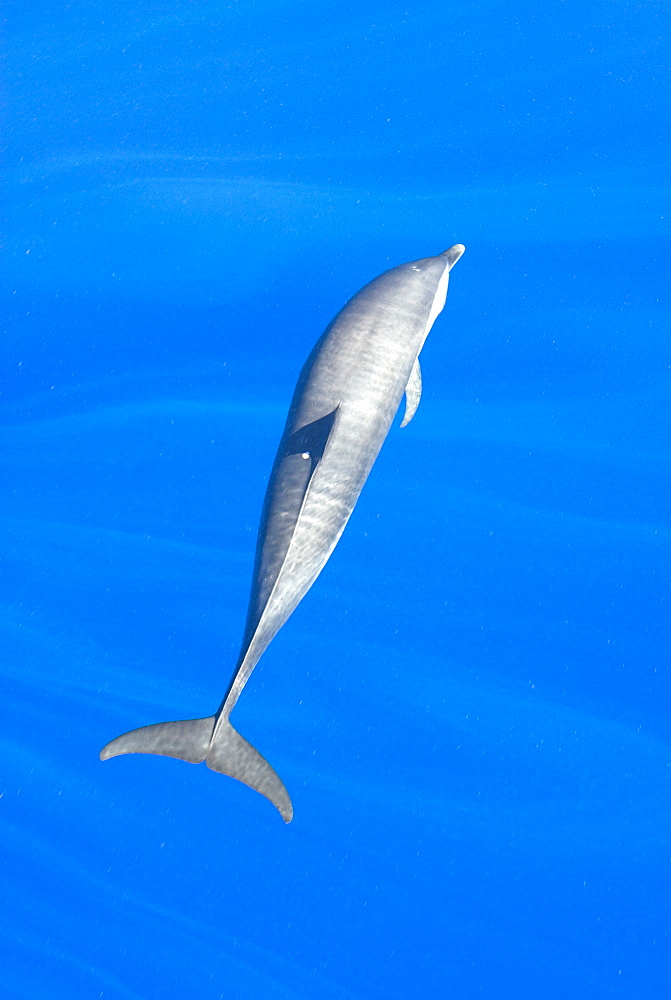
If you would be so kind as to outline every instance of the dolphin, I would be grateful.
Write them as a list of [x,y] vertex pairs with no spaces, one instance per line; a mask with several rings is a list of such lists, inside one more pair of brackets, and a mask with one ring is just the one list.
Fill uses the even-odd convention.
[[315,581],[336,546],[392,424],[404,392],[407,402],[401,426],[407,426],[417,409],[421,394],[420,352],[432,325],[445,304],[450,270],[466,249],[459,243],[438,255],[399,265],[379,276],[354,295],[327,327],[302,368],[267,487],[258,536],[250,600],[240,654],[224,698],[216,713],[206,718],[167,722],[137,728],[109,742],[100,753],[101,760],[127,753],[155,753],[195,763],[205,762],[209,768],[239,780],[271,800],[287,824],[294,817],[291,799],[281,779],[261,754],[233,728],[229,716],[261,655]]

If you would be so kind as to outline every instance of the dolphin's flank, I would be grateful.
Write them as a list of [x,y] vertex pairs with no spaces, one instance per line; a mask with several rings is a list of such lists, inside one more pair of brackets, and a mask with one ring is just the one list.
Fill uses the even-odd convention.
[[101,760],[125,753],[153,753],[199,763],[244,782],[271,800],[287,823],[293,816],[292,804],[283,782],[263,757],[233,727],[228,719],[251,673],[265,649],[311,587],[339,540],[405,393],[406,405],[403,427],[413,418],[421,396],[419,353],[436,318],[445,304],[450,270],[466,249],[459,243],[440,254],[401,265],[382,274],[359,291],[334,318],[310,354],[300,374],[269,481],[260,522],[250,601],[240,655],[224,698],[217,712],[209,718],[161,723],[134,730],[111,741],[100,751]]

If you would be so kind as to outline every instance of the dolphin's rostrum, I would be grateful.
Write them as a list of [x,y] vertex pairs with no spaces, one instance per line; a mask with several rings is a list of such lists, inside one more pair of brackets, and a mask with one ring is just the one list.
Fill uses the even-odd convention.
[[466,249],[459,243],[439,255],[400,265],[380,275],[357,293],[334,318],[314,348],[301,371],[266,492],[259,532],[249,608],[240,656],[222,704],[212,717],[154,724],[126,733],[107,744],[100,753],[102,760],[124,753],[155,753],[196,763],[205,761],[210,768],[240,780],[264,795],[275,805],[287,823],[293,816],[292,804],[283,782],[263,757],[233,727],[228,719],[248,678],[263,652],[315,581],[341,535],[393,421],[404,391],[406,395],[405,426],[416,412],[421,393],[421,376],[418,357],[426,337],[445,303],[450,269]]

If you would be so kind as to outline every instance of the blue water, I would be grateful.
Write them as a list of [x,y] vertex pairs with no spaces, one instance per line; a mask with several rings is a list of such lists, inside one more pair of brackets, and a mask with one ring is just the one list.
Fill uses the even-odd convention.
[[[453,1000],[662,1000],[671,990],[669,528],[668,139],[669,6],[655,0],[330,4],[302,0],[126,2],[7,0],[1,435],[1,679],[2,996],[15,1000],[102,997],[106,1000]],[[176,760],[136,755],[99,763],[98,748],[122,731],[147,723],[210,714],[219,703],[238,653],[262,497],[297,373],[323,327],[356,289],[392,265],[442,251],[456,241],[468,247],[452,274],[448,303],[423,350],[424,398],[411,425],[392,430],[342,540],[319,580],[263,658],[235,710],[235,723],[281,773],[295,802],[295,820],[287,827],[265,799],[230,779]]]

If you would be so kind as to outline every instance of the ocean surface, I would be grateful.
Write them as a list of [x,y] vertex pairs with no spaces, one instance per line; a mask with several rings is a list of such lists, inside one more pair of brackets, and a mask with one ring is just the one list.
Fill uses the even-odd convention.
[[[1,993],[8,1000],[663,1000],[671,995],[670,401],[669,272],[670,6],[660,0],[435,3],[217,0],[132,2],[6,0],[0,434],[0,681]],[[452,272],[448,300],[422,352],[424,396],[413,422],[401,432],[397,418],[339,546],[317,582],[261,660],[235,710],[234,723],[282,775],[294,801],[295,819],[287,827],[264,797],[204,767],[147,755],[97,759],[105,742],[136,725],[212,714],[225,691],[240,646],[263,494],[298,372],[321,331],[351,295],[388,267],[443,251],[457,241],[468,248]]]

